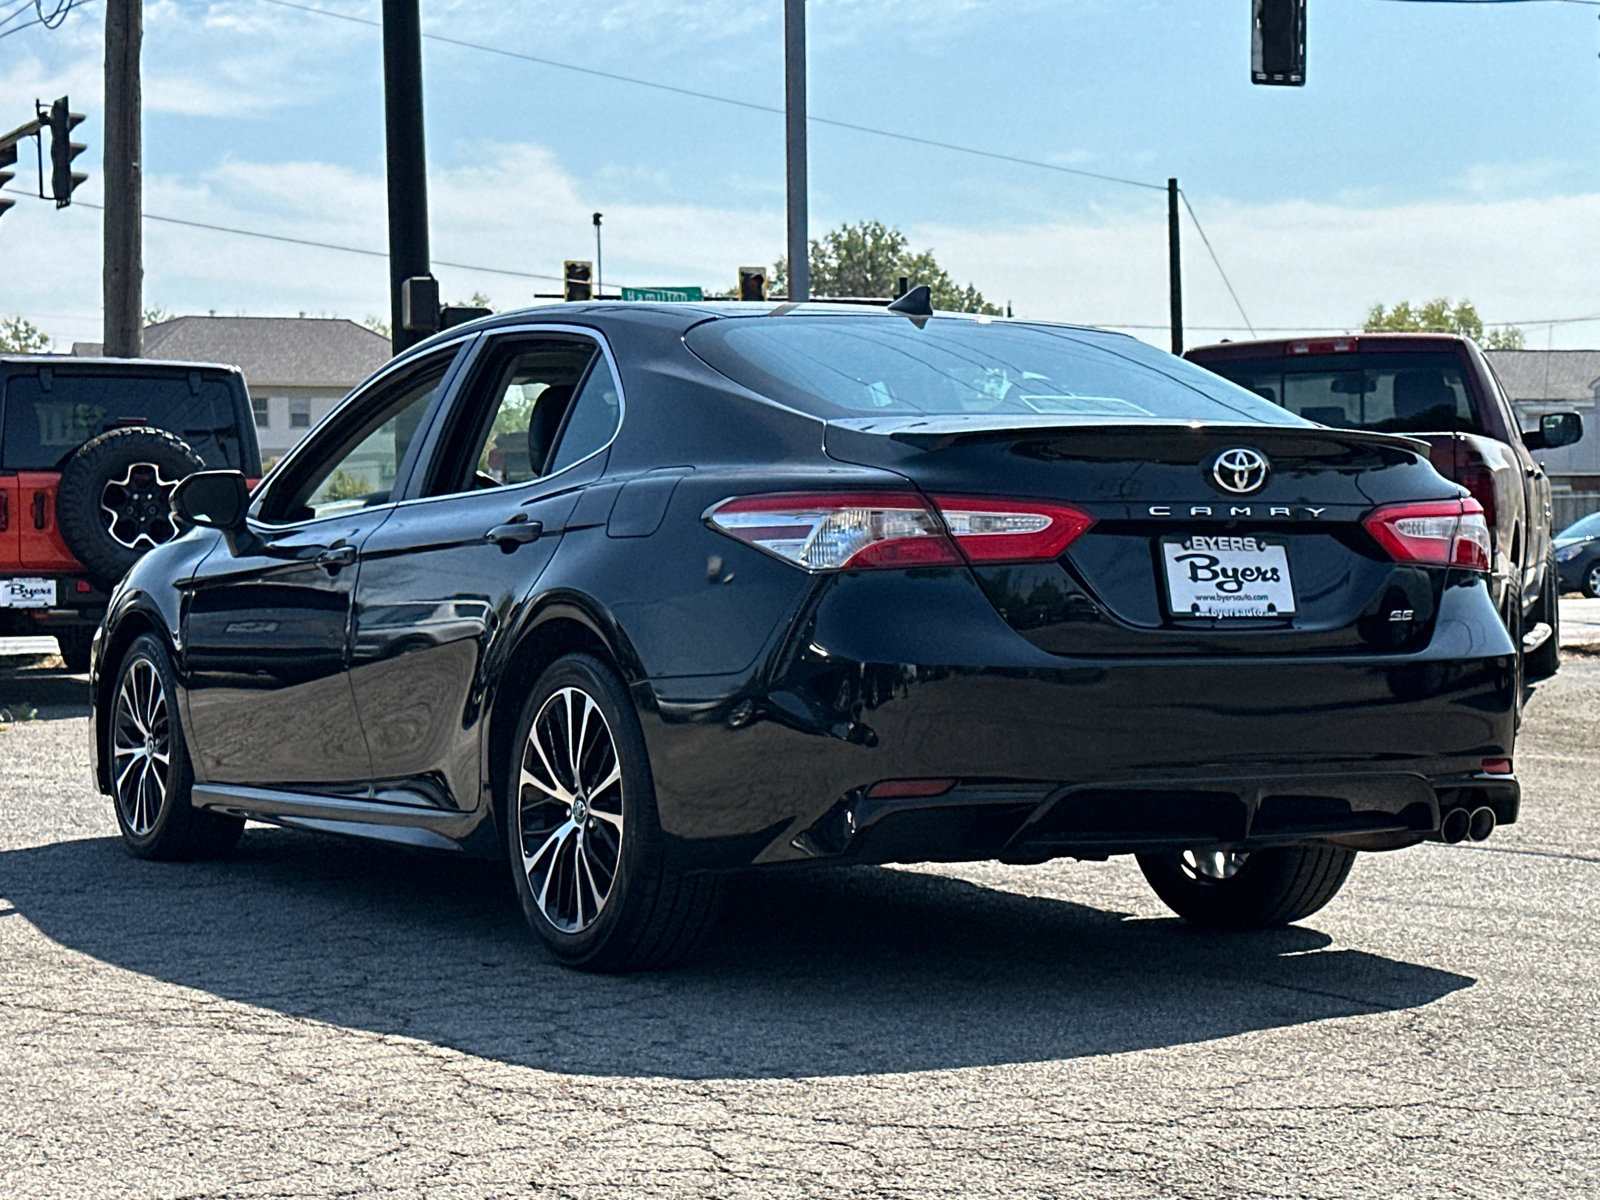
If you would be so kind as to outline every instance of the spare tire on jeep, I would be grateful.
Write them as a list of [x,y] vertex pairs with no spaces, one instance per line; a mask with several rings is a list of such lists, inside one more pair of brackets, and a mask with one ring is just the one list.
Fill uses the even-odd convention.
[[87,570],[110,585],[120,578],[142,554],[177,535],[169,503],[171,491],[180,479],[205,467],[204,461],[188,444],[172,433],[151,427],[113,429],[85,443],[64,465],[57,496],[56,517],[63,539]]

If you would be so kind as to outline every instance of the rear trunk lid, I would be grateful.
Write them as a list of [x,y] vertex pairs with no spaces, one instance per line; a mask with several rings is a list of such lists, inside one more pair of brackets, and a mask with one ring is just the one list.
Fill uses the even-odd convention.
[[898,471],[928,496],[1028,499],[1067,503],[1091,516],[1095,523],[1054,561],[974,567],[975,575],[1000,615],[1023,636],[1045,650],[1064,655],[1408,651],[1426,643],[1446,572],[1392,561],[1359,522],[1377,506],[1402,501],[1456,498],[1461,491],[1429,466],[1427,444],[1389,435],[1308,427],[1206,424],[1173,420],[992,419],[955,417],[838,418],[826,425],[825,450],[837,460]]

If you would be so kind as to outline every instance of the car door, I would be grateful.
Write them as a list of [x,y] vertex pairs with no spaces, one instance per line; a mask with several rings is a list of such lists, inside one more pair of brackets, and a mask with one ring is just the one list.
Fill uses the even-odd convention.
[[310,437],[256,497],[246,536],[219,540],[186,587],[183,624],[189,739],[197,777],[203,782],[286,787],[364,795],[372,777],[371,761],[350,688],[347,651],[361,548],[392,514],[421,433],[430,420],[457,346],[383,376]]
[[487,668],[506,653],[503,636],[553,554],[585,484],[597,476],[620,417],[620,389],[599,342],[582,332],[519,332],[486,337],[439,426],[426,462],[418,467],[414,492],[364,546],[355,607],[351,682],[372,755],[377,799],[467,810],[476,808],[480,790],[477,722]]

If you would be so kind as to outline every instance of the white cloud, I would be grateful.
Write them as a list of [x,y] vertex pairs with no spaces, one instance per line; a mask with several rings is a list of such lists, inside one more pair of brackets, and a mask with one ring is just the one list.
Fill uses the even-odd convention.
[[[1352,208],[1330,203],[1242,204],[1196,198],[1196,209],[1249,317],[1256,325],[1325,329],[1358,328],[1371,304],[1446,296],[1471,299],[1487,322],[1504,322],[1600,315],[1593,282],[1590,232],[1600,220],[1600,193],[1487,202],[1446,200],[1412,205]],[[915,244],[932,244],[952,276],[975,282],[991,299],[1012,300],[1019,315],[1088,321],[1162,325],[1168,316],[1165,205],[1148,208],[1086,220],[989,229],[931,226],[911,229]],[[1186,321],[1194,325],[1238,326],[1241,318],[1187,215],[1182,230]],[[1600,346],[1600,322],[1556,328],[1555,345]],[[1530,344],[1544,345],[1543,329],[1529,329]],[[1191,333],[1190,343],[1225,335]],[[1164,344],[1160,330],[1144,335]]]
[[[1469,297],[1489,322],[1600,314],[1593,287],[1587,232],[1600,224],[1600,193],[1545,198],[1354,208],[1330,202],[1247,205],[1196,196],[1195,205],[1250,317],[1259,327],[1356,328],[1373,302]],[[737,265],[770,262],[783,250],[784,218],[779,198],[730,197],[728,204],[599,204],[547,149],[524,144],[498,147],[481,159],[495,165],[434,172],[429,182],[433,259],[557,277],[562,259],[593,256],[593,209],[605,207],[605,273],[609,284],[731,286]],[[1018,315],[1106,324],[1164,325],[1167,312],[1165,208],[1155,195],[1150,206],[1094,212],[1026,225],[907,224],[914,247],[931,246],[955,279],[973,282],[992,300],[1013,302]],[[385,314],[387,298],[386,259],[151,222],[146,224],[145,297],[175,312]],[[382,176],[322,162],[266,163],[237,159],[196,175],[149,177],[146,182],[146,212],[383,252],[386,247],[386,200]],[[46,203],[23,200],[3,218],[7,265],[0,281],[0,312],[20,311],[64,341],[97,337],[100,281],[99,214],[80,205],[58,212]],[[1185,304],[1191,343],[1223,336],[1193,326],[1239,326],[1238,314],[1187,217],[1184,228]],[[527,303],[555,283],[437,265],[447,299],[482,290],[501,308]],[[1599,323],[1556,327],[1557,346],[1600,346]],[[1159,327],[1140,335],[1162,345],[1166,334]],[[1531,344],[1544,345],[1544,330],[1529,328]]]

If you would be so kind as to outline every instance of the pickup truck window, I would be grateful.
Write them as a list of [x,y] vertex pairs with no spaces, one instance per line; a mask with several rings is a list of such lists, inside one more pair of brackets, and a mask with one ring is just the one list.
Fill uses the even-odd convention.
[[1220,362],[1211,366],[1214,371],[1308,420],[1333,427],[1395,433],[1485,432],[1458,358],[1452,354],[1346,354],[1288,357],[1271,360]]

